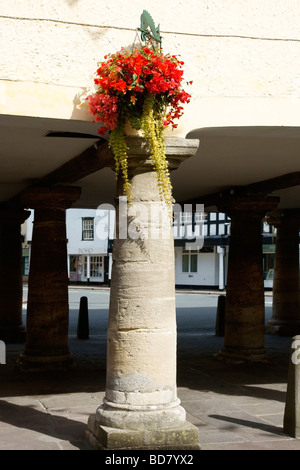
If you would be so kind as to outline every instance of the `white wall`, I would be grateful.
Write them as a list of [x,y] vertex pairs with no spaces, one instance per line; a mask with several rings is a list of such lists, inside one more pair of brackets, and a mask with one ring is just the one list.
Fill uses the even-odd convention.
[[28,242],[32,242],[33,223],[34,219],[34,210],[29,209],[30,213],[30,216],[26,219],[27,220],[23,223],[26,224],[26,228],[25,230],[27,243]]
[[214,286],[218,287],[219,283],[218,275],[219,271],[218,259],[219,255],[216,253],[202,253],[198,254],[198,268],[197,273],[182,273],[182,247],[175,247],[175,281],[176,285],[206,286]]
[[[66,229],[68,242],[67,246],[68,254],[83,254],[87,253],[102,254],[107,254],[108,236],[113,234],[114,224],[114,216],[109,218],[107,210],[69,209],[66,212]],[[95,226],[94,240],[88,241],[82,241],[82,217],[94,217],[95,219],[94,228]],[[32,209],[30,216],[25,222],[26,226],[26,237],[28,242],[32,242],[32,236],[34,217],[34,212]]]
[[[92,210],[70,209],[66,211],[66,221],[68,245],[67,244],[68,254],[107,254],[108,238],[108,212]],[[94,217],[94,240],[82,240],[82,217]]]
[[193,80],[193,85],[189,89],[193,97],[176,132],[183,135],[196,127],[242,125],[300,125],[300,2],[295,0],[191,0],[187,3],[180,0],[136,0],[129,2],[117,0],[15,0],[0,0],[1,7],[0,26],[1,43],[0,54],[0,113],[73,119],[91,120],[87,108],[85,98],[93,87],[93,79],[97,64],[107,53],[115,51],[134,42],[143,9],[149,10],[156,24],[160,23],[164,51],[180,55],[185,64],[184,68],[186,80]]

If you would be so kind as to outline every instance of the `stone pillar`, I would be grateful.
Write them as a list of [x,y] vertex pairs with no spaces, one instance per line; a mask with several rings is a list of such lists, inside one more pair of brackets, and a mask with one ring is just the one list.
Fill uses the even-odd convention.
[[232,197],[231,199],[222,203],[222,212],[226,212],[231,219],[231,227],[226,294],[225,326],[224,346],[218,358],[233,362],[258,361],[265,361],[267,357],[264,345],[265,325],[264,286],[262,244],[261,221],[267,211],[277,206],[279,199],[270,197],[261,198],[253,197]]
[[23,289],[22,266],[22,250],[21,225],[29,216],[31,212],[23,210],[21,207],[14,207],[3,204],[0,208],[0,244],[1,248],[0,261],[0,339],[7,343],[19,343],[25,341],[25,329],[22,320],[22,307]]
[[67,249],[65,217],[65,210],[73,204],[80,196],[80,188],[74,187],[58,187],[53,189],[41,188],[31,188],[22,193],[22,200],[27,207],[34,209],[34,220],[28,290],[26,337],[25,351],[19,357],[18,366],[24,370],[54,369],[67,367],[72,364],[73,360],[68,348],[68,317],[69,313],[68,296]]
[[[103,403],[89,419],[87,433],[89,441],[93,447],[100,449],[199,449],[197,428],[186,422],[186,415],[177,396],[176,377],[176,326],[174,260],[174,245],[171,213],[160,200],[156,174],[152,169],[143,139],[131,137],[128,141],[129,153],[130,179],[132,186],[132,206],[124,206],[120,198],[117,213],[117,233],[119,237],[114,241],[108,333],[106,395]],[[167,157],[171,168],[176,168],[180,162],[196,152],[199,141],[176,138],[166,138]],[[128,225],[128,231],[124,229],[124,223]]]
[[300,210],[282,210],[276,218],[271,216],[268,220],[269,223],[276,226],[277,230],[276,240],[275,263],[273,283],[273,302],[272,317],[268,324],[268,333],[289,336],[300,335],[300,303],[299,268],[299,242]]

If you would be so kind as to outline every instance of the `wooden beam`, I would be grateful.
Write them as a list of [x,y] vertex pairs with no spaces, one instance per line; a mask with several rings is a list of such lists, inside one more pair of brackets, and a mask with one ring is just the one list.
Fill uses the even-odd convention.
[[211,208],[215,208],[215,207],[220,200],[225,196],[229,195],[233,191],[231,190],[226,190],[228,189],[214,193],[208,194],[191,199],[182,201],[175,201],[181,204],[190,204],[194,205],[199,204],[203,204],[208,210],[211,206]]
[[291,187],[300,186],[300,172],[292,172],[273,178],[244,186],[240,186],[228,188],[215,193],[203,195],[193,199],[180,202],[183,204],[203,204],[207,207],[214,206],[224,198],[228,196],[267,196],[278,190],[290,188]]
[[239,188],[239,192],[245,195],[257,194],[265,195],[281,189],[285,189],[296,186],[300,185],[300,172],[294,172],[286,174],[277,177],[255,183]]
[[[102,140],[90,147],[55,170],[44,177],[35,181],[27,187],[32,188],[36,187],[47,188],[51,188],[57,186],[61,186],[73,184],[85,177],[106,167],[113,167],[114,163],[114,157],[107,141]],[[7,204],[14,206],[22,205],[21,201],[23,190],[21,192],[7,201]]]
[[80,154],[67,162],[60,167],[44,177],[35,182],[32,186],[50,187],[58,185],[71,184],[87,176],[108,166],[112,166],[114,161],[112,152],[106,140],[102,143],[93,145],[85,150]]

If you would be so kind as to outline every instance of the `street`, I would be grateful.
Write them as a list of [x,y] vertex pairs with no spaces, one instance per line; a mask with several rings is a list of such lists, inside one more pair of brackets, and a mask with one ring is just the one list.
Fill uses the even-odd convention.
[[[176,291],[176,311],[177,327],[178,333],[188,333],[206,335],[213,334],[215,330],[216,317],[218,298],[222,293],[203,293],[180,291]],[[86,296],[88,300],[89,332],[90,335],[105,335],[107,328],[110,290],[107,288],[101,288],[75,287],[69,286],[69,335],[73,336],[77,334],[77,328],[80,300],[81,296]],[[265,295],[265,319],[266,323],[271,318],[272,310],[272,295]],[[23,322],[26,326],[26,312],[27,286],[24,286],[23,299]]]

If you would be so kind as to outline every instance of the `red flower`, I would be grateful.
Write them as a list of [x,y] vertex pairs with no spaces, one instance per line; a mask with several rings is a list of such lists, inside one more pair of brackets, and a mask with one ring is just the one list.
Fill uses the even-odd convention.
[[[154,112],[157,119],[163,119],[164,125],[171,125],[175,128],[174,119],[179,119],[183,113],[183,108],[181,104],[189,102],[191,96],[182,89],[183,72],[182,67],[183,63],[175,55],[163,54],[161,50],[156,52],[149,47],[142,47],[129,51],[124,49],[114,54],[109,54],[104,57],[105,61],[99,64],[94,81],[98,88],[98,92],[93,96],[88,97],[91,114],[95,116],[95,121],[103,124],[98,133],[105,133],[107,129],[113,130],[119,122],[123,122],[134,113],[135,118],[141,118],[143,111],[143,105],[146,94],[150,93],[155,96]],[[167,117],[163,117],[168,110]]]

